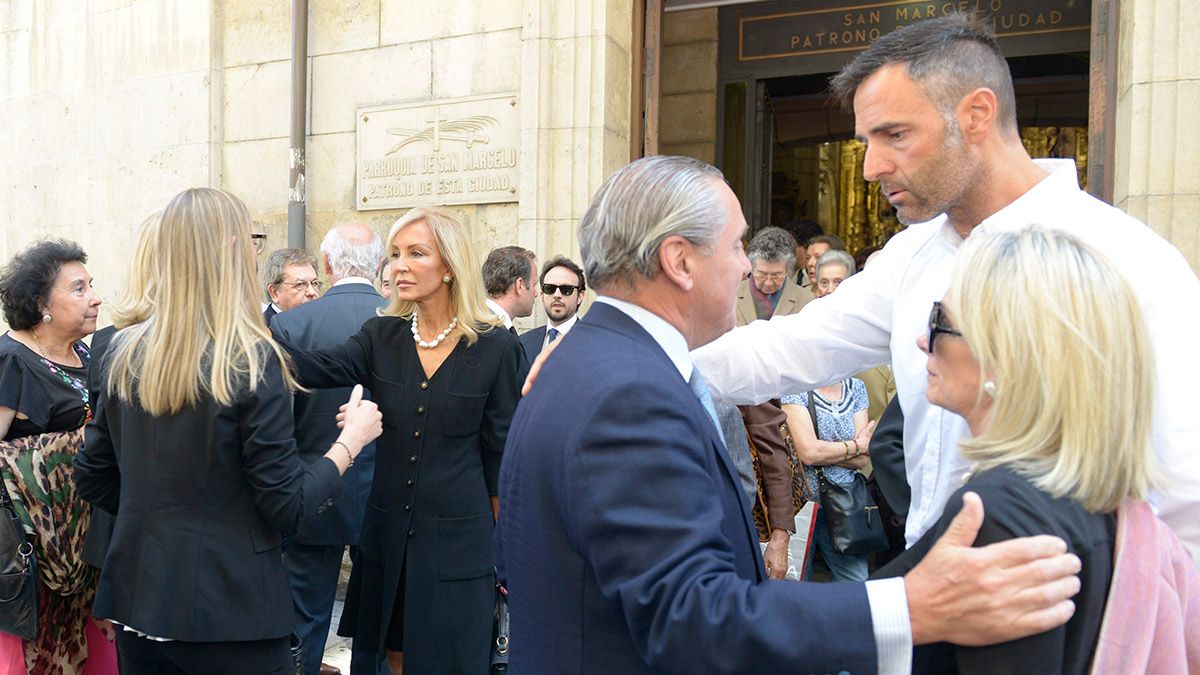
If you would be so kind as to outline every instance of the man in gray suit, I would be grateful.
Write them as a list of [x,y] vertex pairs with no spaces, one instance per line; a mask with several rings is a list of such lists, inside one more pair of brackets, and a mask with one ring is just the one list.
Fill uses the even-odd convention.
[[[366,447],[343,477],[345,488],[338,502],[320,506],[316,517],[303,521],[284,554],[297,616],[297,631],[303,642],[304,675],[314,675],[338,672],[321,662],[331,622],[331,614],[345,546],[356,546],[371,484],[375,458],[373,444]],[[325,275],[333,285],[322,297],[272,317],[272,333],[303,349],[316,350],[340,345],[386,304],[372,284],[384,252],[381,239],[374,231],[361,223],[348,223],[332,228],[320,246]],[[336,415],[349,390],[325,389],[296,394],[294,408],[296,441],[301,458],[308,462],[316,462],[337,436]],[[361,675],[379,672],[376,655],[355,653],[351,671]]]

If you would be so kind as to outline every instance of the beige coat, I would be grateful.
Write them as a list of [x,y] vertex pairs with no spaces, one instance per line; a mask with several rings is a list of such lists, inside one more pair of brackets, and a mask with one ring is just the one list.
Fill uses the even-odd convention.
[[[783,288],[783,292],[776,306],[774,315],[779,316],[797,313],[806,304],[814,298],[813,294],[808,290],[799,286],[789,279]],[[737,325],[742,326],[756,320],[757,316],[753,297],[750,290],[751,279],[747,278],[740,287],[738,292],[737,315]]]

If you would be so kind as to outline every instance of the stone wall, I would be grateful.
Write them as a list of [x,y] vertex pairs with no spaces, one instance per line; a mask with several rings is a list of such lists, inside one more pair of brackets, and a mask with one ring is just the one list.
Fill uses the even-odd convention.
[[717,68],[718,46],[718,9],[711,8],[664,13],[662,47],[660,150],[663,154],[685,155],[715,164],[717,135]]
[[52,2],[28,0],[0,1],[0,93],[0,158],[0,261],[4,261],[36,239],[49,236],[76,239],[90,255],[89,268],[103,297],[112,297],[124,281],[124,266],[136,226],[182,188],[209,183],[214,144],[210,124],[211,88],[212,9],[207,3],[190,0],[108,0],[104,2]]
[[1200,129],[1194,122],[1200,114],[1200,40],[1200,3],[1171,0],[1121,0],[1120,7],[1114,188],[1114,204],[1144,221],[1178,247],[1196,271],[1200,272],[1200,142]]
[[[82,3],[45,0],[0,0],[0,111],[8,129],[0,139],[0,198],[8,206],[1,215],[0,257],[7,258],[38,236],[68,236],[82,242],[93,256],[91,269],[108,298],[123,284],[122,256],[137,224],[184,187],[203,185],[219,186],[241,196],[269,234],[268,248],[286,245],[292,3],[284,0],[109,0]],[[629,103],[632,0],[594,0],[566,3],[514,0],[481,3],[474,0],[310,2],[308,46],[307,247],[314,252],[331,225],[350,219],[364,220],[383,235],[402,211],[355,210],[355,113],[357,108],[516,92],[520,108],[520,203],[452,207],[471,227],[482,251],[512,242],[535,250],[542,259],[561,252],[578,258],[575,227],[599,182],[629,159]]]

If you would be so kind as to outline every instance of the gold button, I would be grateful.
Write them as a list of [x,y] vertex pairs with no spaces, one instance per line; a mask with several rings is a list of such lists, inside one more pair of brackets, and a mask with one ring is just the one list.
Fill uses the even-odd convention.
[[429,384],[427,381],[424,381],[419,384],[420,389],[424,390],[428,388]]

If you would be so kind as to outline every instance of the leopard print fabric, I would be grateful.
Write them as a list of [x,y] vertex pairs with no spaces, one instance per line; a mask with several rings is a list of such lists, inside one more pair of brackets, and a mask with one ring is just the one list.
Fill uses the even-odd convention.
[[17,514],[34,545],[39,571],[39,634],[36,642],[26,643],[25,656],[30,675],[73,675],[80,672],[87,657],[85,631],[97,582],[97,571],[82,561],[81,552],[90,517],[90,506],[77,496],[74,488],[71,461],[83,442],[83,432],[81,428],[68,432],[46,433],[0,442],[0,473]]

